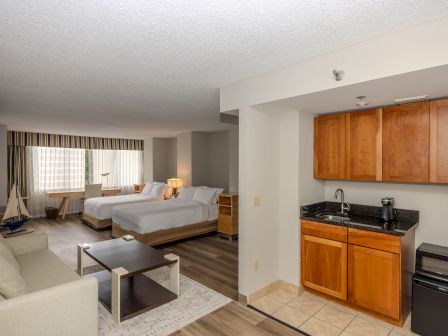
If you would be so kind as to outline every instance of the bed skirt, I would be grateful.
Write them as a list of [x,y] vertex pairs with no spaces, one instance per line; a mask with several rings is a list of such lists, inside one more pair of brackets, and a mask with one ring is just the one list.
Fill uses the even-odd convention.
[[128,234],[134,236],[135,239],[147,245],[153,246],[175,241],[200,235],[217,231],[218,227],[218,223],[217,219],[212,221],[209,221],[166,230],[162,230],[146,234],[142,234],[129,230],[123,228],[119,225],[115,223],[112,224],[112,235],[114,238],[118,238]]
[[96,230],[101,230],[109,228],[112,226],[112,219],[102,219],[102,220],[88,214],[84,213],[83,212],[81,219],[83,223]]

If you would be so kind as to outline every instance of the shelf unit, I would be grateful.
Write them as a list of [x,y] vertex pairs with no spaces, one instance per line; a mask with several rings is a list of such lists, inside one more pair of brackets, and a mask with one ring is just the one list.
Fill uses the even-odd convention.
[[232,240],[237,237],[238,233],[238,193],[224,193],[219,195],[219,199],[218,204],[219,204],[218,227],[218,231],[220,235],[228,238]]

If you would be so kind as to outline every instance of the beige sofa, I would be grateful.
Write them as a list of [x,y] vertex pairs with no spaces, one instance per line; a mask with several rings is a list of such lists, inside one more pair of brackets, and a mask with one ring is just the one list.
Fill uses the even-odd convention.
[[[23,284],[19,294],[6,291],[5,282],[12,280],[6,276],[7,271],[3,271],[3,284],[0,284],[0,290],[5,295],[0,295],[0,335],[5,336],[62,336],[83,336],[98,335],[98,284],[95,278],[82,279],[51,251],[48,248],[47,236],[42,233],[32,233],[25,235],[4,239],[0,238],[2,264],[4,269],[12,270],[4,261],[9,258],[8,263],[16,268],[21,276],[15,283]],[[17,263],[12,258],[8,251],[9,249]]]

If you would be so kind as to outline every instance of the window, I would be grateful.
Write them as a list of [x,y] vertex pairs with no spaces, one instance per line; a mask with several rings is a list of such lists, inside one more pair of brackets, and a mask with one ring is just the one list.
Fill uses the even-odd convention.
[[[86,183],[102,183],[104,187],[116,187],[121,188],[123,193],[131,192],[134,183],[141,183],[143,172],[143,152],[135,150],[92,150],[65,148],[28,146],[27,151],[27,160],[28,188],[30,195],[28,207],[33,216],[44,215],[46,206],[58,206],[57,200],[47,198],[46,191],[73,190],[83,189]],[[79,212],[79,200],[70,199],[69,212]]]
[[[32,215],[43,215],[46,206],[57,206],[57,200],[49,199],[46,194],[47,191],[70,190],[83,189],[85,178],[85,150],[81,149],[46,147],[40,147],[28,146],[27,151],[28,188],[30,195],[30,199],[28,204],[29,210]],[[69,206],[69,210],[73,210],[77,207],[79,210],[79,202],[72,201]]]
[[88,173],[87,180],[91,183],[102,183],[104,187],[116,187],[121,188],[124,193],[132,192],[133,184],[137,183],[141,183],[143,172],[143,151],[127,150],[88,150],[86,155],[88,164],[86,170]]

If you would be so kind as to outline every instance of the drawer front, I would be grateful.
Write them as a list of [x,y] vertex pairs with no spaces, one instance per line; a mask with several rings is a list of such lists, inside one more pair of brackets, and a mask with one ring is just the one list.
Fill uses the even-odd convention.
[[347,242],[347,228],[340,226],[315,222],[305,220],[301,220],[301,233],[307,235],[343,242]]
[[400,237],[398,236],[375,232],[350,228],[348,230],[348,240],[349,244],[367,247],[379,250],[386,251],[399,254],[401,251]]
[[218,232],[226,234],[233,235],[238,233],[238,229],[236,221],[236,219],[230,216],[227,216],[219,215],[218,220]]

